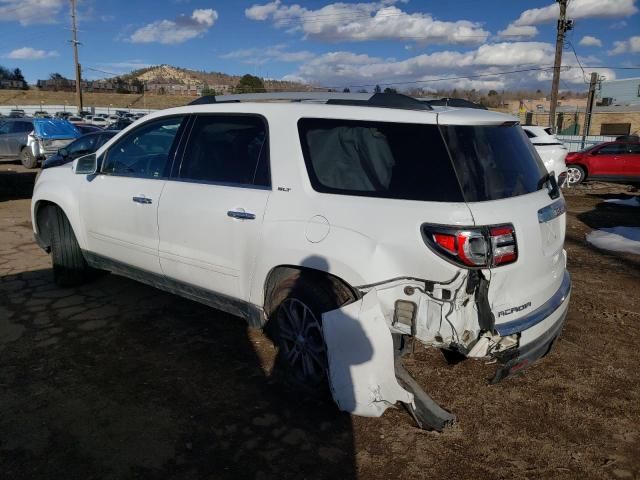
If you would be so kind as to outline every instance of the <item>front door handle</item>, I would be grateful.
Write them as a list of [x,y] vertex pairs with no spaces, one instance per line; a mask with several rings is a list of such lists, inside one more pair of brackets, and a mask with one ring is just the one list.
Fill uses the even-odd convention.
[[227,212],[228,216],[233,218],[247,220],[252,220],[256,218],[256,215],[253,213],[247,212],[243,210],[231,210]]
[[147,197],[143,195],[141,196],[136,196],[132,197],[132,201],[137,203],[144,204],[152,204],[152,199]]

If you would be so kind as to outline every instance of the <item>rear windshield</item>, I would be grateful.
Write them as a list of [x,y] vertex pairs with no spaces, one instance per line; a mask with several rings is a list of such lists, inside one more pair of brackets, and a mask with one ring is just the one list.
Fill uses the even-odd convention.
[[502,199],[531,193],[541,188],[547,172],[532,144],[518,125],[507,126],[440,126],[443,136],[449,150],[466,201],[473,202]]
[[474,202],[507,198],[539,190],[546,170],[520,126],[485,126],[475,127],[354,121],[330,119],[301,119],[298,124],[307,169],[313,187],[317,192],[439,202]]

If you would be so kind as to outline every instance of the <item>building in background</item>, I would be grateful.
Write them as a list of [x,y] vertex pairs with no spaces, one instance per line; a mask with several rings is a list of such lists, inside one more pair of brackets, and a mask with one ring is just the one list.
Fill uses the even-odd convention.
[[604,80],[599,83],[596,89],[596,99],[597,105],[604,106],[631,106],[633,105],[640,106],[640,77],[631,78],[616,80]]

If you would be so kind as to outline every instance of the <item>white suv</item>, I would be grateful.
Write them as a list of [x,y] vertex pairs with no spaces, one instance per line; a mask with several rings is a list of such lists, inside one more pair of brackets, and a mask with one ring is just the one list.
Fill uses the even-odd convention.
[[494,382],[516,372],[546,354],[562,329],[568,308],[570,284],[563,247],[565,232],[565,204],[554,178],[549,176],[516,120],[503,114],[473,109],[437,109],[398,94],[287,93],[231,96],[153,113],[121,132],[95,153],[41,173],[33,194],[32,215],[37,242],[52,255],[54,278],[62,286],[86,281],[92,268],[112,271],[229,312],[267,329],[279,348],[277,364],[300,384],[321,385],[327,381],[340,409],[364,416],[378,416],[397,401],[405,404],[420,426],[443,429],[454,417],[436,405],[402,367],[402,356],[409,339],[471,357],[495,359],[499,365]]
[[530,125],[523,125],[522,127],[530,141],[534,146],[544,165],[548,172],[554,172],[557,181],[560,186],[564,186],[567,175],[567,167],[565,161],[568,151],[566,147],[552,132],[550,128]]

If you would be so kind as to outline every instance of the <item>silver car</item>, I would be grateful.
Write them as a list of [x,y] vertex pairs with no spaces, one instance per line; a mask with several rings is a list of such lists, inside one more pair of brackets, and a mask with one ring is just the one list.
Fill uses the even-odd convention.
[[32,152],[27,148],[28,134],[33,131],[33,120],[26,118],[7,118],[0,121],[0,161],[12,161],[19,158],[24,163],[31,164]]

